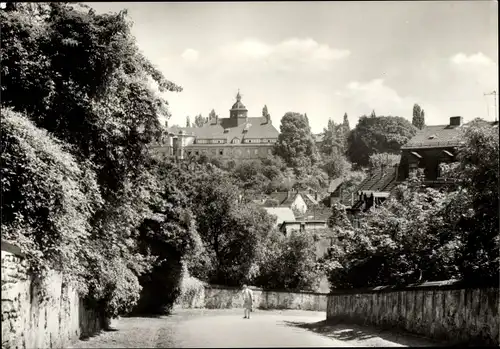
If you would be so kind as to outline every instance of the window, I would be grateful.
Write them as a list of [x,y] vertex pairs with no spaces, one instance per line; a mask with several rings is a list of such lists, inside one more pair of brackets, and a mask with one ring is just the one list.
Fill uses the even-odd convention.
[[199,151],[196,151],[195,154],[198,155],[199,155]]
[[251,143],[253,141],[249,139],[248,142],[249,143]]
[[255,155],[258,155],[258,149],[255,149],[254,152]]
[[272,150],[270,149],[268,149],[268,154],[271,155],[272,154]]
[[219,150],[219,155],[223,156],[221,155],[223,155],[223,150]]

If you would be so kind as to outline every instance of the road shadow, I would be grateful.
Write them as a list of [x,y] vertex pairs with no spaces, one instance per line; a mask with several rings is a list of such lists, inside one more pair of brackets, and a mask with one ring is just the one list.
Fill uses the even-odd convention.
[[308,330],[315,333],[325,336],[332,339],[339,340],[347,342],[352,341],[369,341],[376,338],[406,346],[414,347],[431,346],[437,346],[441,347],[445,345],[437,343],[427,339],[418,337],[408,333],[375,329],[370,327],[355,325],[335,324],[329,323],[325,320],[315,322],[282,321],[288,326],[295,327]]

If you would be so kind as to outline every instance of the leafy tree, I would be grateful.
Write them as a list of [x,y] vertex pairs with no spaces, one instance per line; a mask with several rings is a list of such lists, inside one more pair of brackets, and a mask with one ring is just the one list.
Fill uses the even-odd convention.
[[347,132],[350,131],[350,127],[347,113],[345,113],[343,117],[343,122],[342,124]]
[[330,118],[327,125],[327,128],[323,130],[323,136],[324,134],[323,140],[321,144],[321,152],[327,156],[330,156],[335,153],[339,153],[341,154],[345,151],[344,144],[344,134],[342,125],[336,125]]
[[414,104],[413,111],[412,125],[419,129],[422,129],[425,125],[425,115],[424,111],[418,104]]
[[445,194],[433,189],[422,187],[421,179],[415,177],[398,188],[396,194],[380,207],[373,208],[363,218],[361,228],[355,229],[349,226],[339,229],[336,243],[326,259],[329,267],[329,280],[332,288],[353,288],[392,284],[406,284],[421,281],[434,281],[458,277],[459,273],[456,262],[461,243],[458,237],[450,232],[450,222],[445,219],[436,219],[447,206],[447,200]]
[[348,149],[347,154],[351,162],[355,163],[360,166],[367,166],[369,163],[369,156],[375,153],[387,153],[398,154],[402,145],[403,145],[416,134],[416,128],[410,124],[407,120],[401,117],[384,116],[372,117],[362,116],[359,120],[356,128],[351,131],[348,141]]
[[26,117],[11,110],[2,108],[1,129],[1,186],[2,202],[1,206],[2,238],[19,245],[28,257],[30,270],[42,276],[50,269],[62,271],[65,282],[74,282],[80,292],[85,293],[88,289],[84,279],[87,275],[85,250],[81,249],[89,242],[91,228],[89,224],[92,216],[102,203],[95,176],[88,163],[79,163],[68,151],[68,145],[57,140],[46,131],[38,128]]
[[324,171],[328,174],[329,178],[333,179],[338,178],[344,178],[351,170],[352,165],[345,156],[338,153],[333,153],[329,158],[325,159],[323,167]]
[[376,153],[369,156],[369,165],[371,168],[378,169],[384,167],[391,167],[396,165],[400,163],[401,156],[396,154],[386,153]]
[[275,154],[283,158],[286,164],[295,169],[306,168],[317,162],[317,153],[314,140],[311,134],[310,128],[306,119],[302,114],[290,112],[284,115],[281,121],[280,130],[280,135],[278,136],[278,140],[275,146]]
[[[131,24],[124,11],[117,14],[97,14],[92,10],[72,3],[39,3],[36,17],[22,6],[10,6],[8,10],[0,12],[2,27],[1,43],[2,75],[2,105],[25,113],[35,124],[69,145],[68,149],[80,164],[88,161],[94,171],[104,203],[91,217],[91,242],[87,250],[89,298],[110,316],[126,311],[137,301],[140,289],[136,278],[147,268],[147,260],[137,249],[137,229],[150,212],[149,203],[154,180],[147,167],[150,155],[147,146],[158,132],[160,126],[158,115],[169,115],[166,102],[158,92],[181,91],[180,87],[167,80],[140,52],[130,31]],[[151,86],[149,79],[155,80],[156,88]]]
[[267,105],[264,105],[262,112],[262,116],[267,120],[270,120],[271,117],[268,111]]
[[456,197],[456,207],[461,215],[457,215],[458,228],[464,242],[464,249],[460,263],[460,267],[465,280],[475,284],[483,282],[488,282],[492,284],[498,284],[499,257],[499,237],[498,232],[499,210],[498,185],[499,177],[499,145],[498,124],[494,128],[488,123],[477,122],[465,129],[463,138],[465,142],[458,150],[458,166],[452,169],[450,175],[461,185]]
[[191,210],[189,201],[185,194],[178,189],[170,179],[170,175],[163,179],[160,173],[157,178],[161,180],[161,187],[152,208],[153,215],[145,220],[140,228],[141,236],[141,247],[144,254],[149,254],[155,257],[152,270],[142,275],[140,280],[143,287],[140,300],[136,309],[137,312],[145,312],[151,314],[162,314],[169,313],[176,299],[180,293],[180,283],[182,278],[183,264],[188,264],[190,268],[202,260],[193,259],[202,257],[203,251],[201,240],[196,231],[195,220]]
[[200,113],[199,115],[196,115],[195,118],[194,123],[195,127],[202,127],[208,120],[208,118],[207,117],[203,117]]
[[212,109],[209,114],[208,119],[209,120],[214,120],[217,116],[217,115],[214,109]]
[[258,263],[259,272],[254,284],[269,289],[306,290],[315,290],[319,283],[320,275],[320,271],[316,263],[316,246],[313,236],[308,233],[295,231],[291,233],[289,237],[285,237],[282,233],[274,230],[267,237],[264,241],[260,250]]
[[273,226],[273,219],[262,209],[258,209],[248,205],[235,205],[239,200],[239,189],[224,176],[212,176],[196,186],[196,192],[193,196],[193,209],[197,219],[197,228],[206,249],[213,268],[209,276],[209,282],[227,285],[238,285],[252,278],[252,263],[256,255],[261,235],[267,233]]

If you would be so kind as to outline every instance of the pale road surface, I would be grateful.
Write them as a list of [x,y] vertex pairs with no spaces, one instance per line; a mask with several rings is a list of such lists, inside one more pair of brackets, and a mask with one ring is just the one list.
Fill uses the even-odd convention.
[[326,316],[325,312],[293,311],[270,311],[256,310],[250,319],[243,319],[243,311],[238,309],[227,310],[180,310],[169,316],[156,318],[138,317],[122,318],[112,323],[114,331],[103,332],[89,339],[75,342],[70,348],[116,348],[121,347],[164,348],[213,347],[221,348],[256,347],[340,347],[371,346],[375,347],[386,346],[434,346],[438,344],[425,339],[394,333],[383,332],[364,327],[337,325],[327,325],[323,322]]

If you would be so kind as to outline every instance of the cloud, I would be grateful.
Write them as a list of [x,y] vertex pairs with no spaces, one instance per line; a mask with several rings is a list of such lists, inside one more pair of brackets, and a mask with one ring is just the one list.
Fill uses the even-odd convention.
[[199,52],[196,50],[189,48],[188,47],[181,55],[181,56],[185,61],[192,62],[197,61],[199,57]]
[[447,116],[429,102],[423,100],[417,96],[402,96],[393,88],[385,84],[385,80],[380,78],[364,82],[352,81],[347,84],[344,89],[335,92],[335,94],[346,107],[346,110],[350,110],[355,116],[365,115],[369,115],[373,109],[377,115],[392,116],[401,116],[411,121],[413,105],[417,102],[425,110],[426,116],[426,122],[429,124],[436,124],[445,123]]
[[325,44],[321,44],[310,38],[301,39],[299,38],[291,38],[275,44],[267,43],[257,39],[248,38],[239,42],[234,42],[230,44],[223,46],[220,51],[220,55],[221,59],[234,63],[249,63],[254,65],[263,64],[274,69],[287,70],[296,69],[302,67],[313,67],[321,69],[326,69],[330,67],[332,62],[338,60],[346,58],[350,55],[350,51],[345,49],[335,49]]
[[460,66],[468,65],[481,66],[485,66],[487,67],[495,65],[494,61],[490,58],[481,52],[477,52],[479,53],[469,55],[469,56],[463,53],[459,53],[455,55],[450,58],[452,64]]
[[464,84],[469,84],[475,86],[475,89],[485,89],[483,90],[495,89],[498,85],[498,65],[494,60],[480,52],[468,56],[463,53],[459,53],[451,57],[450,58],[450,62],[455,72],[459,73],[460,80]]

